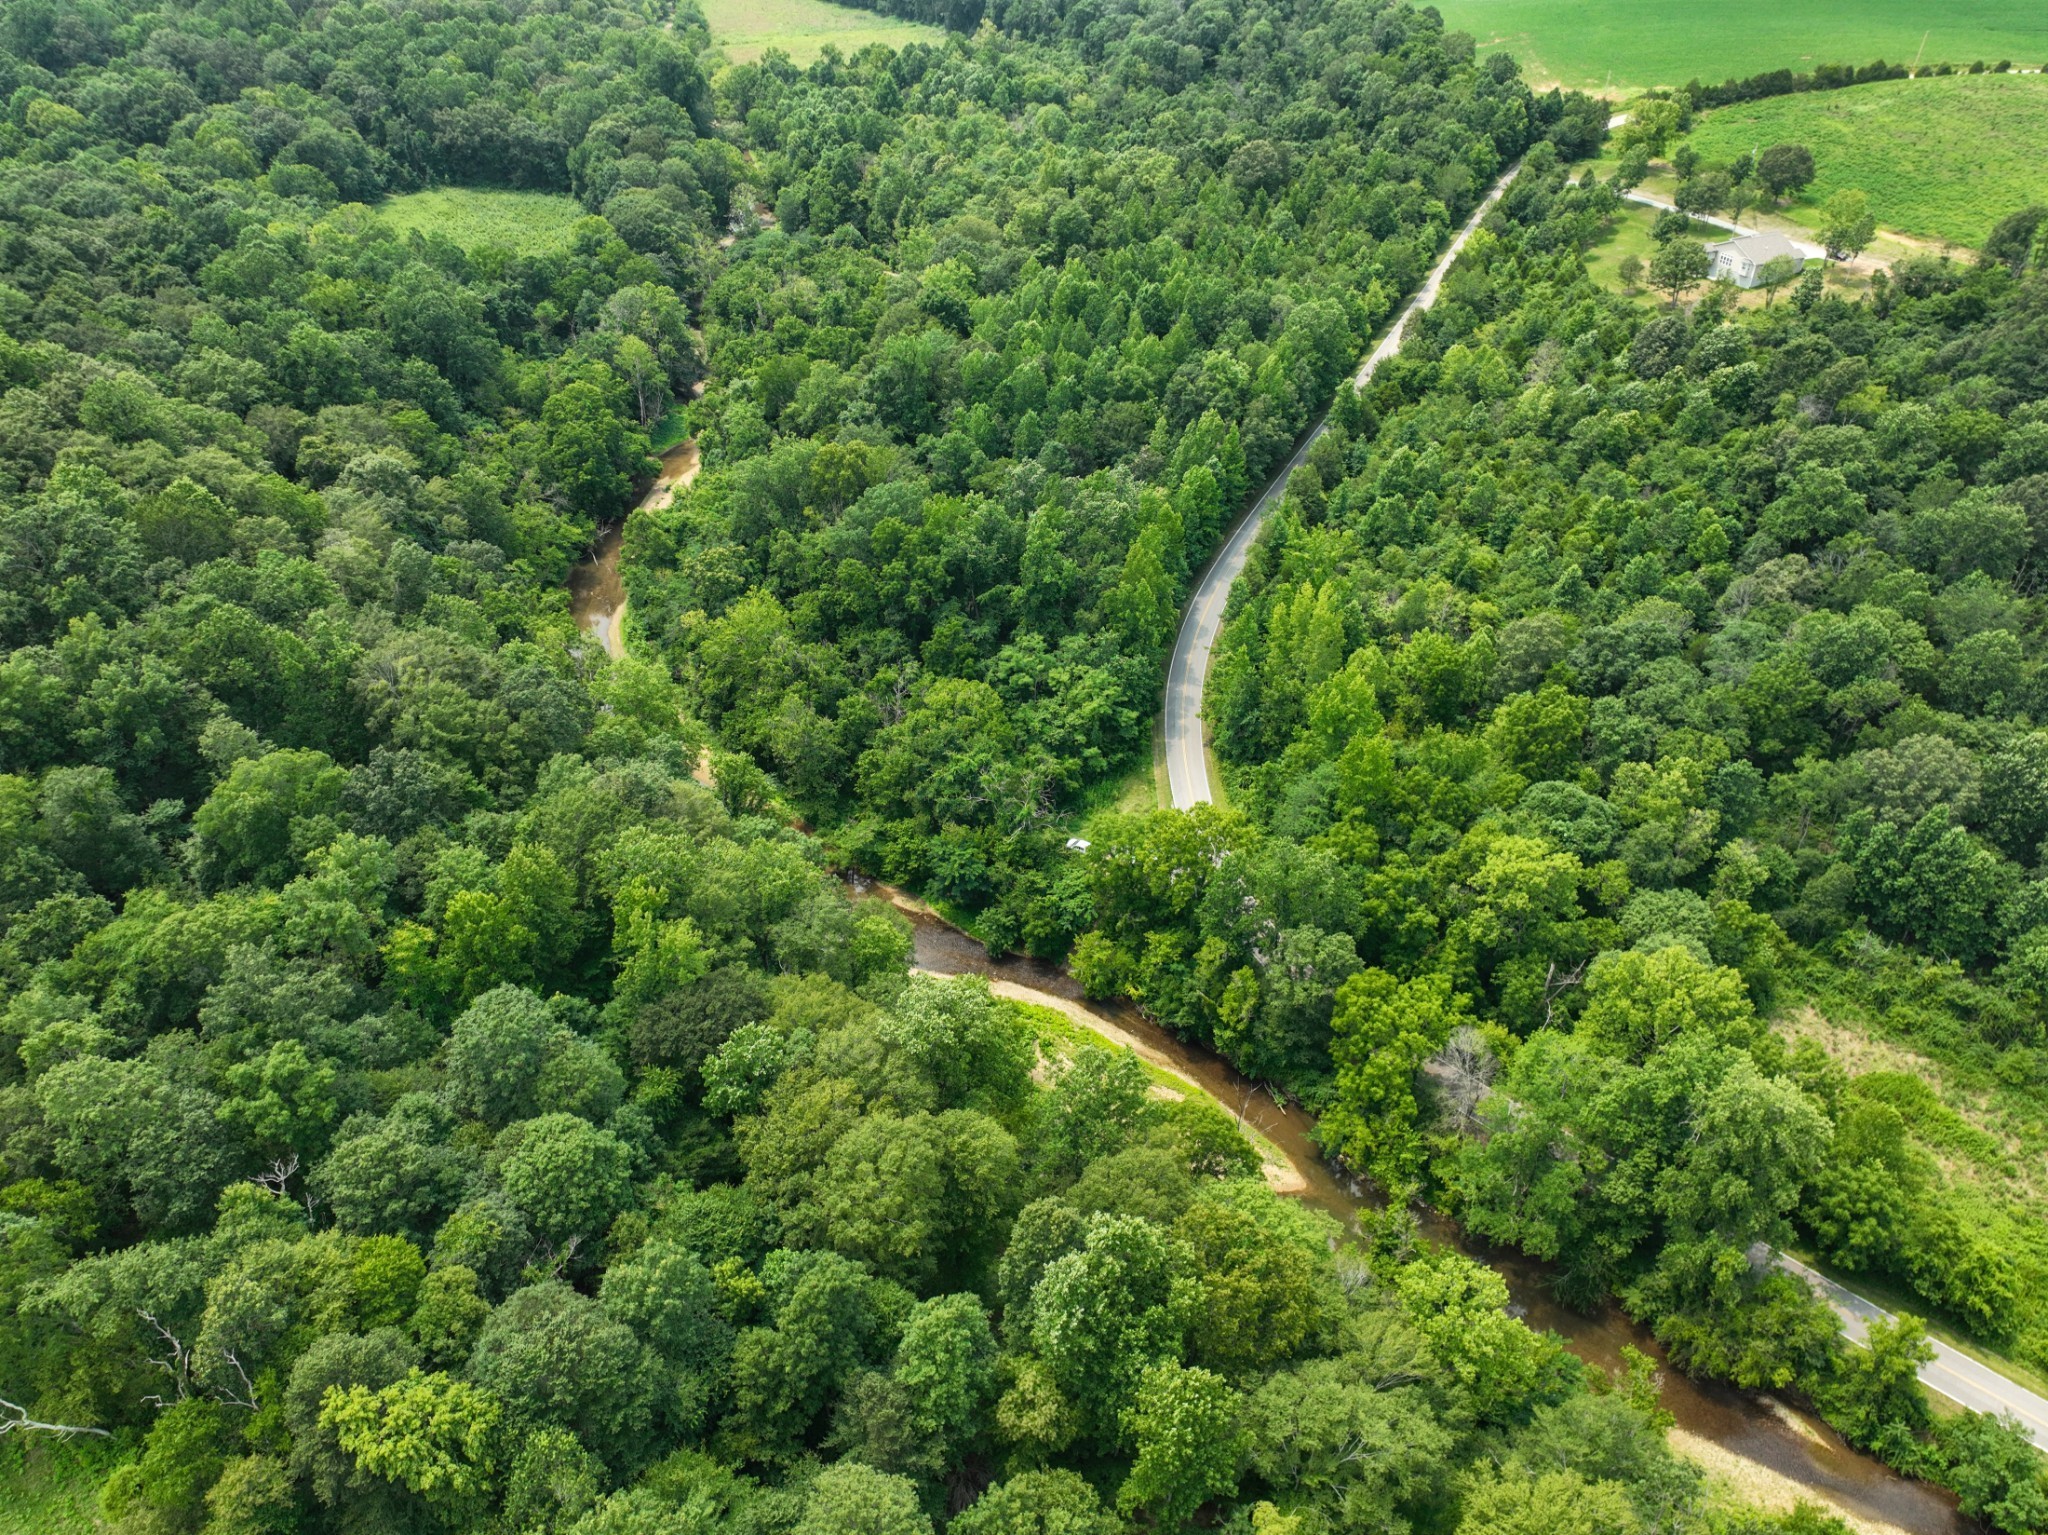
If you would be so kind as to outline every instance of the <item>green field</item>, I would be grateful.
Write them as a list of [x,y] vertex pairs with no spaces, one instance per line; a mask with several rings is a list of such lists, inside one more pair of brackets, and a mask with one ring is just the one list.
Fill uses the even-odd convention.
[[1616,0],[1438,0],[1447,24],[1473,33],[1483,49],[1505,48],[1517,57],[1532,80],[1594,90],[1683,84],[1695,78],[1713,82],[1779,68],[1806,70],[1818,63],[1867,63],[1876,58],[1957,65],[2010,59],[2017,67],[2040,68],[2048,59],[2048,9],[2037,0],[1954,0],[1937,7],[1920,0],[1861,0],[1852,6],[1813,0],[1730,0],[1715,6],[1647,5]]
[[1702,117],[1690,140],[1706,160],[1726,161],[1755,147],[1792,140],[1812,149],[1818,170],[1817,180],[1789,215],[1806,223],[1831,193],[1847,187],[1866,191],[1879,226],[1926,238],[1975,246],[2001,216],[2048,197],[2048,76],[1983,75],[1886,82],[1839,91],[1778,98],[1722,109]]
[[586,212],[573,198],[543,193],[463,188],[442,188],[389,198],[375,207],[379,217],[402,232],[440,233],[465,250],[496,246],[523,255],[538,255],[566,247],[572,227]]
[[770,48],[780,48],[801,66],[815,60],[828,42],[849,56],[874,42],[898,49],[912,42],[938,43],[946,36],[943,30],[821,0],[699,0],[714,41],[732,60],[744,62],[757,59]]

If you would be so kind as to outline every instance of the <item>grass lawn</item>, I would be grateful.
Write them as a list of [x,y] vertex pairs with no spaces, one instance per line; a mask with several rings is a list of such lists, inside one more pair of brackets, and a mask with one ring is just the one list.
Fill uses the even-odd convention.
[[1651,232],[1656,216],[1655,210],[1637,205],[1626,205],[1616,217],[1609,234],[1589,248],[1586,254],[1587,272],[1598,284],[1610,291],[1653,302],[1656,297],[1643,287],[1630,295],[1621,280],[1618,269],[1621,262],[1632,254],[1647,266],[1654,249]]
[[1471,32],[1484,50],[1503,48],[1515,54],[1532,80],[1594,90],[1719,81],[1779,68],[1805,71],[1820,63],[1864,64],[1876,59],[1933,64],[2010,61],[2019,67],[2038,68],[2048,61],[2048,10],[2037,0],[1955,0],[1933,7],[1920,0],[1859,0],[1853,7],[1829,0],[1726,0],[1718,6],[1648,5],[1632,0],[1438,0],[1447,25]]
[[1986,75],[1886,82],[1726,107],[1701,117],[1690,139],[1703,158],[1718,162],[1778,142],[1804,142],[1814,153],[1818,176],[1801,201],[1787,211],[1796,221],[1811,223],[1827,196],[1846,187],[1865,191],[1879,225],[1909,234],[1975,247],[2001,216],[2048,197],[2048,76]]
[[119,1458],[102,1440],[82,1439],[67,1443],[45,1439],[26,1444],[10,1436],[11,1442],[0,1446],[0,1535],[88,1535],[101,1527],[96,1516],[96,1499],[100,1485]]
[[441,233],[465,251],[495,246],[522,255],[538,255],[566,246],[573,225],[586,214],[581,204],[569,197],[543,193],[449,187],[392,197],[375,207],[379,217],[403,233],[416,229],[424,234]]
[[898,49],[912,42],[940,43],[946,35],[944,30],[821,0],[699,0],[715,44],[736,62],[758,60],[769,48],[781,48],[800,66],[814,61],[828,42],[849,57],[874,42]]

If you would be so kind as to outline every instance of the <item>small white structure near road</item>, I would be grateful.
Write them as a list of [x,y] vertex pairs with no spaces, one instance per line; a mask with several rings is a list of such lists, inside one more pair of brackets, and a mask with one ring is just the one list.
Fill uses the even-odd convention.
[[1804,251],[1790,239],[1778,233],[1759,231],[1708,244],[1704,247],[1712,263],[1709,275],[1711,280],[1727,280],[1746,290],[1759,286],[1763,269],[1772,260],[1783,257],[1793,261],[1795,271],[1802,270],[1806,259]]

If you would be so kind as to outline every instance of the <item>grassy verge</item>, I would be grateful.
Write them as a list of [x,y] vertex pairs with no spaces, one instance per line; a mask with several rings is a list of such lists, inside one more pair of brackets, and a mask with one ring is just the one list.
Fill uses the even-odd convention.
[[1806,1248],[1792,1248],[1791,1254],[1824,1276],[1894,1313],[1910,1313],[1924,1321],[1929,1335],[2035,1393],[2048,1396],[2048,1377],[2020,1360],[1961,1331],[1937,1315],[1929,1315],[1926,1303],[1905,1287],[1882,1276],[1849,1272],[1830,1264]]
[[1619,271],[1622,262],[1632,255],[1647,266],[1655,248],[1650,234],[1657,215],[1654,210],[1638,205],[1626,205],[1613,221],[1607,234],[1586,251],[1586,269],[1593,280],[1608,290],[1645,303],[1655,302],[1655,296],[1641,286],[1631,289],[1623,283]]
[[2003,215],[2048,198],[2048,76],[1988,74],[1887,82],[1731,106],[1701,116],[1689,140],[1705,161],[1722,162],[1781,141],[1803,143],[1813,151],[1818,174],[1814,183],[1784,216],[1811,229],[1818,223],[1820,207],[1837,191],[1854,188],[1866,193],[1879,226],[1927,239],[1975,248]]
[[2036,0],[1958,0],[1933,8],[1917,0],[1861,0],[1852,7],[1821,0],[1725,0],[1717,6],[1647,6],[1627,0],[1441,0],[1439,7],[1449,26],[1471,32],[1484,51],[1511,51],[1533,80],[1592,90],[1683,84],[1695,78],[1713,82],[1779,68],[1807,71],[1821,63],[1865,64],[1876,58],[1965,66],[1978,59],[2038,68],[2048,59],[2048,18]]
[[424,235],[439,233],[465,251],[490,247],[508,250],[520,255],[539,255],[567,247],[574,224],[586,215],[583,207],[572,198],[543,193],[448,187],[393,197],[379,204],[375,211],[387,223],[404,233],[417,230]]
[[821,0],[700,0],[714,43],[736,62],[755,61],[770,49],[782,49],[798,65],[807,65],[819,57],[828,42],[849,57],[873,42],[899,49],[914,41],[936,44],[945,40],[944,30]]
[[1886,1072],[1894,1085],[1925,1084],[1907,1117],[1908,1133],[1933,1178],[1928,1193],[1976,1237],[2014,1263],[2021,1297],[2016,1337],[1985,1338],[1957,1319],[1934,1310],[1899,1279],[1840,1274],[1840,1281],[1886,1306],[1923,1316],[1937,1337],[2040,1391],[2048,1365],[2048,1346],[2035,1309],[2048,1289],[2048,1092],[2039,1075],[2039,1051],[1996,1051],[1975,1038],[1971,1017],[1979,989],[1957,972],[1891,951],[1866,964],[1840,964],[1806,953],[1775,1023],[1787,1038],[1815,1043],[1853,1078]]

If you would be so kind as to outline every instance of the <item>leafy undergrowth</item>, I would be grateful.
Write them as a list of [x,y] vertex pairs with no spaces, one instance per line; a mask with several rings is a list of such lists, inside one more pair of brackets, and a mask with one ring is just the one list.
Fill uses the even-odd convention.
[[0,1442],[0,1535],[83,1535],[101,1528],[96,1513],[97,1490],[120,1456],[100,1441],[24,1442]]
[[444,187],[390,198],[377,206],[377,216],[403,234],[416,230],[425,235],[443,235],[464,252],[493,248],[528,256],[547,254],[567,248],[573,227],[586,212],[573,198],[545,193],[458,187]]

